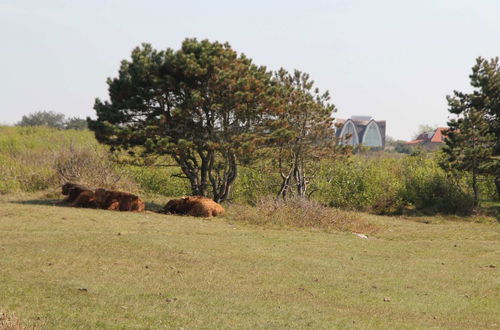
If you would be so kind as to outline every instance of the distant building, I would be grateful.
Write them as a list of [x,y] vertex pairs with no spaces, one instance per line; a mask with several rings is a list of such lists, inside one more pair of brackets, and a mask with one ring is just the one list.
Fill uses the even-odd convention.
[[446,137],[446,133],[449,128],[443,127],[438,127],[435,131],[431,132],[422,133],[415,139],[406,143],[406,145],[411,146],[416,146],[418,145],[428,149],[434,149],[442,146]]
[[375,121],[371,116],[353,116],[348,119],[336,119],[336,136],[340,138],[345,138],[344,143],[354,146],[361,145],[369,147],[383,148],[385,147],[386,127],[386,121]]

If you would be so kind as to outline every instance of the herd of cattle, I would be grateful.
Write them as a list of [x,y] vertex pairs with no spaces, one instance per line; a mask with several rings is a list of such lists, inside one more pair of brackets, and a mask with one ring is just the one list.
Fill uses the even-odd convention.
[[[67,196],[61,203],[76,207],[105,209],[107,210],[132,211],[141,212],[145,210],[145,204],[138,196],[127,192],[113,191],[100,188],[93,190],[83,185],[72,183],[66,183],[62,185],[62,194]],[[208,198],[201,196],[190,196],[168,201],[161,213],[186,215],[204,217],[216,216],[224,213],[224,208],[219,204]]]

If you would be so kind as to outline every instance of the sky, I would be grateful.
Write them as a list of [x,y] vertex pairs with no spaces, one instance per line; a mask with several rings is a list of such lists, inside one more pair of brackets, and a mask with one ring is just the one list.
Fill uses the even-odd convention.
[[301,0],[205,1],[101,0],[45,1],[0,0],[0,124],[13,124],[25,115],[36,111],[47,110],[79,117],[94,116],[93,104],[96,97],[107,99],[106,77],[116,77],[121,60],[129,58],[131,50],[143,42],[151,43],[157,49],[178,49],[185,38],[192,37],[230,43],[233,48],[253,59],[254,63],[276,70],[282,67],[290,71],[297,69],[308,73],[321,91],[329,90],[338,111],[334,117],[347,118],[353,115],[368,115],[387,122],[387,135],[399,139],[409,140],[422,124],[445,126],[448,118],[446,96],[455,90],[470,91],[469,74],[477,56],[489,58],[500,55],[500,0]]

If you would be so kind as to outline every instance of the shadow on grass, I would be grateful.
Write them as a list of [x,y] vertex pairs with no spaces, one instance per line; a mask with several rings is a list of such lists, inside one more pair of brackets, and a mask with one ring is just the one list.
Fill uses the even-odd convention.
[[158,213],[162,213],[164,205],[165,204],[160,204],[156,202],[152,201],[145,201],[145,208],[146,210]]
[[[63,203],[59,203],[61,199],[33,199],[29,200],[11,200],[7,202],[10,203],[24,205],[30,205],[51,206],[69,208],[73,208],[75,207]],[[164,205],[153,201],[145,201],[146,210],[157,213],[162,213]]]
[[7,201],[10,203],[28,205],[41,205],[50,206],[67,207],[68,205],[57,203],[61,200],[55,199],[34,199],[30,200],[15,200]]

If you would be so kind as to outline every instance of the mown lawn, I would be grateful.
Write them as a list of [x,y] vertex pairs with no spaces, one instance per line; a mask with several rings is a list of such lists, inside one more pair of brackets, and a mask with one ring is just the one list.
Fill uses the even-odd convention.
[[230,217],[212,220],[147,213],[125,213],[54,206],[28,195],[0,197],[0,310],[17,316],[24,325],[47,329],[144,328],[249,328],[408,328],[500,328],[500,227],[497,223],[486,224],[430,218],[408,219],[360,215],[382,228],[366,240],[349,233],[327,233],[316,230],[276,229],[262,228],[232,221]]

